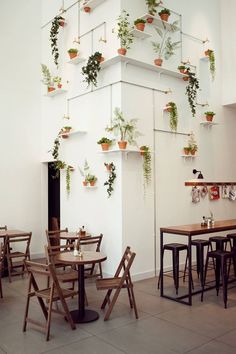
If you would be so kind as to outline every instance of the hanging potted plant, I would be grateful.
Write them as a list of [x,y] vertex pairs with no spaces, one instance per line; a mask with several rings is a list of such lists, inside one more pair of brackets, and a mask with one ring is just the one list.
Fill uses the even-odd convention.
[[76,48],[71,48],[66,52],[68,52],[70,59],[72,59],[78,56],[78,49]]
[[137,30],[142,31],[144,31],[146,20],[139,18],[135,20],[134,23],[135,26]]
[[107,181],[105,183],[104,181],[104,186],[108,186],[107,188],[108,198],[112,196],[111,195],[114,189],[113,186],[114,182],[116,178],[115,168],[116,170],[116,168],[113,162],[109,163],[111,164],[105,164],[106,167],[109,166],[109,177]]
[[103,58],[101,53],[99,52],[95,52],[94,54],[90,56],[86,65],[82,67],[82,73],[85,77],[84,81],[87,82],[88,86],[92,85],[97,86],[97,80],[98,72],[101,70],[101,66],[100,66],[102,59]]
[[173,42],[170,36],[170,34],[178,30],[177,25],[178,21],[175,21],[174,23],[170,25],[168,29],[165,26],[163,29],[155,27],[155,29],[157,33],[161,40],[160,42],[153,42],[152,40],[152,44],[154,51],[158,54],[158,58],[154,60],[155,65],[160,66],[162,66],[163,61],[163,57],[166,61],[167,60],[172,56],[175,54],[175,50],[179,48],[180,42],[181,41]]
[[86,6],[89,0],[85,0],[83,3],[83,8],[84,12],[89,13],[91,12],[91,7],[87,6]]
[[54,76],[56,77],[53,77],[53,81],[57,86],[58,89],[61,89],[62,87],[62,86],[61,82],[62,78],[58,76]]
[[178,113],[176,104],[173,102],[168,102],[167,106],[166,104],[166,109],[169,114],[169,119],[170,129],[175,132],[177,131],[178,119]]
[[205,51],[205,57],[206,55],[209,59],[209,67],[212,79],[213,81],[215,77],[215,55],[213,50],[208,49],[208,50]]
[[102,148],[103,151],[108,151],[110,147],[111,143],[112,145],[112,140],[105,137],[103,137],[96,143],[99,144],[100,144]]
[[143,171],[144,183],[144,187],[146,187],[151,181],[151,172],[152,174],[151,165],[151,155],[149,147],[145,145],[144,145],[140,147],[140,153],[142,157],[143,155]]
[[90,185],[91,186],[93,187],[95,184],[97,180],[97,177],[94,175],[88,174],[86,178],[87,181]]
[[206,117],[206,121],[211,122],[212,122],[213,118],[215,114],[215,113],[211,111],[208,111],[204,113]]
[[[156,8],[157,8],[160,3],[162,3],[162,1],[152,0],[146,0],[146,3],[148,7],[148,12],[151,16],[155,16],[157,12]],[[151,24],[153,22],[153,18],[152,17],[148,17],[147,20],[147,22]]]
[[111,171],[112,163],[104,163],[104,164],[108,173],[109,172]]
[[72,127],[70,126],[66,126],[62,128],[60,132],[60,136],[65,139],[69,137],[69,135],[68,135],[71,131]]
[[168,21],[170,14],[171,14],[169,9],[165,8],[163,9],[158,13],[162,21],[164,21],[168,22]]
[[121,150],[126,149],[127,143],[135,145],[137,145],[135,138],[136,138],[141,135],[136,129],[137,119],[131,119],[130,121],[126,121],[123,116],[123,113],[116,107],[114,111],[114,116],[111,123],[111,126],[106,128],[107,133],[108,132],[112,132],[115,136],[119,136],[119,138],[118,145]]
[[196,101],[197,91],[199,88],[199,82],[197,78],[195,73],[191,72],[189,68],[186,69],[186,74],[188,75],[189,79],[188,86],[187,84],[185,95],[186,93],[188,97],[188,101],[191,109],[192,115],[194,117],[196,113]]
[[59,28],[65,20],[64,18],[60,16],[57,16],[53,19],[50,32],[50,37],[52,54],[54,61],[55,64],[58,68],[59,50],[57,45],[59,30]]
[[83,169],[79,168],[81,167],[79,166],[78,165],[80,173],[83,178],[84,178],[83,181],[83,185],[86,186],[87,186],[88,182],[87,176],[88,178],[90,168],[88,164],[87,159],[85,159],[84,164],[84,165]]
[[71,194],[70,193],[71,176],[71,172],[74,171],[74,167],[70,165],[67,165],[66,170],[66,187],[67,195]]
[[43,84],[47,86],[47,91],[50,92],[54,90],[55,90],[54,83],[49,69],[45,64],[41,64],[41,67],[43,78],[42,80]]
[[130,24],[128,20],[129,14],[124,10],[122,10],[121,14],[118,18],[118,32],[117,36],[120,40],[120,42],[121,48],[118,49],[118,53],[121,55],[126,55],[127,50],[130,49],[130,45],[133,43],[134,37],[133,33],[131,33],[130,28]]

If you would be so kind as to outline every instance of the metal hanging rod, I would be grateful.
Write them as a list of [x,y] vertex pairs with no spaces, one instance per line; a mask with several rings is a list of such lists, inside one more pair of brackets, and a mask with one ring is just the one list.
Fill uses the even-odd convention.
[[171,130],[156,129],[154,127],[154,131],[157,132],[161,132],[166,133],[173,134],[177,135],[190,136],[190,133],[177,132],[169,131]]
[[119,82],[131,85],[138,87],[144,88],[147,89],[158,92],[161,92],[165,94],[172,93],[172,90],[170,88],[166,90],[164,90],[153,88],[143,85],[130,82],[122,80]]
[[[104,27],[104,35],[105,39],[103,40],[102,38],[102,41],[106,41],[106,23],[105,21],[95,27],[79,36],[79,39],[92,32],[98,28],[104,25],[105,29]],[[100,40],[101,42],[101,39]]]
[[202,103],[195,102],[197,103],[195,104],[202,107],[209,106],[209,103],[208,102]]
[[184,36],[188,37],[192,39],[200,42],[204,44],[210,41],[209,40],[208,38],[204,39],[204,40],[189,34],[182,31],[181,30],[181,34]]

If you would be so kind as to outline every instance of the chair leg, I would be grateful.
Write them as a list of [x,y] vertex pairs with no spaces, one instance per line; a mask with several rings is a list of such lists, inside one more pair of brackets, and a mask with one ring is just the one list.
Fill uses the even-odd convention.
[[119,289],[116,289],[113,297],[111,303],[110,303],[107,311],[104,318],[104,321],[108,320],[110,316],[112,310],[115,304],[121,289],[122,288],[117,288]]
[[66,317],[68,321],[69,322],[72,329],[76,329],[76,327],[71,315],[68,309],[68,307],[64,298],[62,296],[60,299],[64,310],[65,312]]
[[217,259],[216,258],[215,267],[216,265],[215,271],[215,275],[216,287],[217,297],[219,293],[220,281],[221,265],[221,262]]
[[109,301],[110,296],[112,292],[112,291],[110,288],[107,292],[106,296],[105,297],[101,306],[101,309],[104,309],[106,305]]
[[52,306],[53,302],[52,301],[52,295],[51,293],[48,309],[48,315],[46,323],[46,341],[50,340],[49,339],[50,333],[50,324],[51,320]]
[[[228,279],[227,262],[227,260],[226,259],[222,259],[221,262],[221,269],[222,281],[223,293],[224,307],[227,308],[227,295]],[[231,258],[230,260],[230,265],[231,263]]]
[[203,280],[202,286],[201,297],[201,302],[203,301],[204,287],[205,287],[207,272],[209,259],[208,252],[207,254],[205,266]]
[[130,289],[132,299],[133,307],[135,312],[135,316],[137,320],[138,318],[138,313],[137,309],[136,302],[133,289],[133,287],[132,285]]

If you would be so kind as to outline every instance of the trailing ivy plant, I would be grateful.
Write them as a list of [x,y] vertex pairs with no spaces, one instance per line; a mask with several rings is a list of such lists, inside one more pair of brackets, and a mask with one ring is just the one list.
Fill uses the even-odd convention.
[[175,132],[177,131],[178,119],[178,113],[176,104],[173,102],[168,102],[167,107],[168,107],[168,111],[170,120],[169,119],[170,129]]
[[[113,186],[113,184],[116,178],[116,174],[115,172],[116,168],[113,162],[112,162],[110,163],[109,164],[110,168],[109,177],[107,181],[105,183],[104,181],[104,186],[108,186],[107,188],[108,198],[112,196],[111,195],[114,189]],[[103,164],[106,166],[106,163]]]
[[72,166],[68,165],[66,167],[66,187],[67,195],[71,194],[70,193],[71,172],[72,171],[75,169]]
[[148,146],[145,145],[140,147],[140,150],[143,156],[143,169],[144,185],[144,189],[151,181],[151,175],[152,171],[151,166],[151,155],[150,150]]
[[209,58],[209,67],[212,79],[213,81],[215,78],[215,55],[213,50],[208,49],[206,52],[206,53]]
[[157,8],[160,3],[162,3],[162,1],[154,0],[146,0],[146,3],[148,7],[148,11],[150,15],[155,16],[155,15],[157,12],[156,8]]
[[134,37],[133,33],[132,33],[130,28],[130,24],[128,20],[129,14],[124,10],[122,10],[121,14],[118,18],[118,24],[117,22],[118,28],[118,33],[117,35],[120,40],[121,49],[122,48],[123,48],[127,50],[130,49],[130,45],[133,43]]
[[87,83],[89,87],[92,83],[95,86],[97,86],[97,79],[98,73],[101,69],[100,64],[102,56],[103,55],[99,52],[96,52],[90,56],[86,65],[82,67],[82,73],[85,77],[84,81],[87,82]]
[[50,35],[51,47],[52,53],[52,57],[53,55],[55,65],[58,67],[59,51],[57,44],[59,31],[60,24],[60,20],[64,20],[64,18],[60,16],[57,16],[53,19],[50,32]]
[[192,116],[195,117],[196,111],[196,101],[197,91],[199,88],[199,82],[196,76],[196,74],[190,71],[190,67],[186,69],[186,74],[187,74],[189,78],[188,83],[185,94],[187,94],[190,107],[191,108]]

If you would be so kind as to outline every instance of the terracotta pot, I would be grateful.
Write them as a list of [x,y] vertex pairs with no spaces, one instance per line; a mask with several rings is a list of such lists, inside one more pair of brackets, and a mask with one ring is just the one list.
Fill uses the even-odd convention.
[[62,84],[58,84],[57,86],[59,90],[60,89],[62,88]]
[[147,21],[150,25],[152,23],[154,19],[150,17],[148,19],[147,17]]
[[188,81],[189,79],[189,77],[183,77],[183,81]]
[[102,143],[101,146],[103,151],[108,151],[109,149],[110,144],[106,143]]
[[213,115],[206,115],[206,121],[211,122],[212,122],[213,118]]
[[195,150],[191,150],[190,153],[193,157],[194,156],[196,152]]
[[145,25],[145,23],[138,23],[135,25],[137,30],[144,31]]
[[118,141],[118,143],[119,149],[123,149],[122,150],[126,149],[127,143],[127,141]]
[[116,51],[118,51],[118,54],[122,55],[126,55],[127,51],[125,48],[120,48]]
[[109,164],[106,165],[106,169],[109,173],[111,170],[111,165]]
[[68,53],[70,57],[70,59],[72,59],[76,57],[77,57],[78,53],[71,52],[73,53]]
[[162,66],[163,60],[159,58],[154,60],[155,65],[160,66]]
[[63,139],[66,139],[70,136],[67,134],[63,134],[61,135]]
[[83,186],[87,186],[88,184],[88,182],[87,181],[83,181]]
[[168,14],[163,14],[159,15],[162,21],[164,21],[168,22],[168,19],[170,15]]
[[180,69],[180,71],[179,69],[180,73],[185,74],[185,69]]
[[48,92],[51,92],[55,90],[55,87],[48,87]]
[[143,156],[144,156],[145,152],[145,151],[140,150],[140,155]]
[[86,13],[90,13],[91,12],[91,8],[87,6],[86,7],[85,5],[84,10]]
[[184,148],[184,153],[185,155],[189,155],[190,151],[186,148]]
[[105,60],[104,57],[101,56],[99,60],[100,63],[104,61]]
[[60,26],[63,27],[64,27],[65,23],[65,20],[60,20],[59,23]]
[[210,54],[210,50],[206,50],[205,52],[205,56],[209,56]]
[[79,235],[83,237],[86,236],[86,231],[79,231]]
[[95,181],[91,181],[90,184],[90,186],[94,186],[95,185]]
[[171,112],[172,108],[170,106],[166,106],[164,109],[165,112]]

